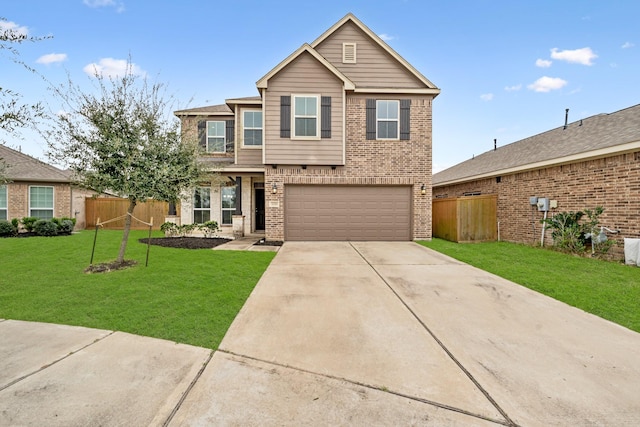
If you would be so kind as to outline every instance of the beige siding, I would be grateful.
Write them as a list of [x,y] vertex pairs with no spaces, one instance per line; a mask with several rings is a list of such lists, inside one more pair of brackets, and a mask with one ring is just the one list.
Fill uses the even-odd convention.
[[[360,88],[425,88],[424,83],[421,82],[382,48],[372,40],[352,23],[348,22],[316,47],[317,51],[356,84]],[[357,44],[356,51],[357,62],[353,64],[342,64],[342,47],[344,42]]]
[[[265,164],[330,165],[344,165],[343,130],[343,86],[341,81],[308,53],[304,53],[270,80],[265,97]],[[317,140],[294,140],[280,137],[280,96],[288,96],[292,94],[317,94],[323,96],[331,96],[332,100],[331,117],[331,138],[324,138]]]

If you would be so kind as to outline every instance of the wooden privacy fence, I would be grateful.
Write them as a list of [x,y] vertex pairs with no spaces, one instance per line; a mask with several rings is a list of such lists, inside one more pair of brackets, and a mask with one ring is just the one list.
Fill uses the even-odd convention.
[[433,199],[433,236],[455,242],[470,242],[493,241],[497,240],[497,195],[487,195],[485,196],[472,196],[456,198],[438,199]]
[[[102,222],[125,215],[129,206],[129,200],[121,198],[86,198],[85,205],[86,221],[87,223],[86,228],[95,228],[97,218]],[[134,209],[133,216],[148,223],[153,216],[153,229],[159,229],[168,213],[168,202],[148,201],[146,202],[139,202]],[[124,225],[125,219],[121,219],[104,225],[104,229],[123,229]],[[148,229],[148,226],[138,221],[133,220],[131,224],[131,229]],[[179,215],[179,206],[177,206],[178,214]]]

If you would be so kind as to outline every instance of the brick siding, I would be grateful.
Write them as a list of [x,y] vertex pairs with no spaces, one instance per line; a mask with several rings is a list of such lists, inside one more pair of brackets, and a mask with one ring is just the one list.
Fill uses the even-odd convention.
[[[529,197],[547,197],[558,202],[558,208],[550,211],[548,215],[558,212],[577,211],[602,206],[605,210],[600,218],[602,225],[622,231],[619,235],[607,235],[618,242],[609,251],[614,257],[621,258],[623,254],[623,237],[640,238],[640,152],[634,152],[598,159],[579,162],[502,176],[499,184],[495,177],[465,183],[433,187],[433,197],[459,197],[468,192],[479,192],[483,194],[498,194],[498,218],[502,240],[523,243],[539,243],[541,237],[543,212],[539,212],[529,205]],[[550,233],[546,232],[545,244],[552,244]]]

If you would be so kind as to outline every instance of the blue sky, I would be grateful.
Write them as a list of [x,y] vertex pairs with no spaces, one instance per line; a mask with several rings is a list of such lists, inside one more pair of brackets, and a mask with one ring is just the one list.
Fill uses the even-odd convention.
[[[435,172],[492,149],[494,137],[500,146],[564,125],[565,107],[570,109],[569,122],[601,113],[609,113],[640,103],[640,33],[637,22],[640,11],[640,1],[606,1],[441,0],[333,1],[309,2],[250,0],[204,1],[82,0],[24,0],[4,2],[0,14],[8,24],[33,36],[49,36],[53,38],[19,46],[21,59],[55,84],[65,82],[68,74],[75,83],[90,86],[93,67],[116,74],[129,57],[140,72],[151,80],[165,83],[178,102],[177,109],[223,103],[226,98],[258,95],[254,83],[303,43],[311,42],[350,11],[442,90],[434,102],[433,162]],[[6,54],[0,57],[0,86],[22,93],[24,102],[44,101],[55,104],[42,79],[7,60]],[[0,135],[10,145],[44,160],[46,145],[36,133],[24,132],[21,140]]]

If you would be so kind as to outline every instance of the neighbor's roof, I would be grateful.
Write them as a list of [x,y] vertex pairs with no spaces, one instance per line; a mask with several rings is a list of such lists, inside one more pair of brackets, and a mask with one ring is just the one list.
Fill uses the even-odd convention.
[[7,165],[6,174],[10,181],[30,181],[53,182],[71,182],[71,173],[57,168],[41,161],[35,158],[0,144],[0,157]]
[[233,115],[233,112],[230,107],[226,104],[219,104],[221,105],[216,105],[187,109],[175,111],[174,113],[176,116],[191,115]]
[[590,159],[603,157],[617,153],[636,151],[640,150],[640,104],[613,113],[597,115],[568,124],[566,129],[562,126],[487,152],[433,175],[433,186],[435,187],[497,176]]

